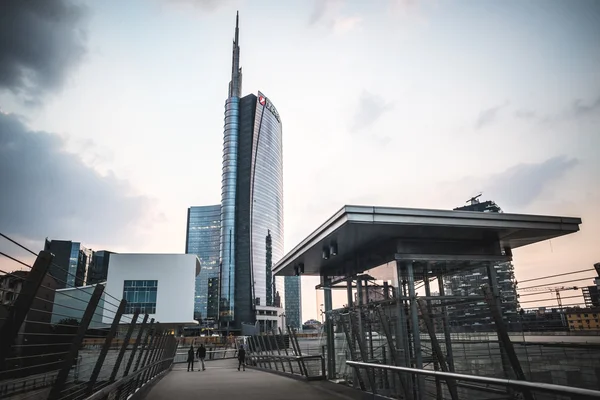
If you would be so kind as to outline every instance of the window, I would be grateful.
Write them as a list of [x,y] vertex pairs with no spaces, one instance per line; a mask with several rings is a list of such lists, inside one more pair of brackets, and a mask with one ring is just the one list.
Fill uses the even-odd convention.
[[137,309],[142,314],[155,314],[156,312],[157,286],[158,282],[157,280],[124,280],[123,298],[128,302],[125,308],[125,314],[133,314]]

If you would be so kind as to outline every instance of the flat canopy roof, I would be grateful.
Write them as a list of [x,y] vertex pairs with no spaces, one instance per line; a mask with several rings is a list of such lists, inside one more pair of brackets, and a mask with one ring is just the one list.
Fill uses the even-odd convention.
[[[295,268],[303,264],[304,275],[330,276],[349,275],[367,270],[394,260],[475,260],[510,259],[510,250],[579,231],[580,218],[446,210],[437,210],[346,205],[342,208],[280,260],[273,268],[274,274],[281,276],[295,275]],[[324,256],[324,249],[334,249],[335,255]]]

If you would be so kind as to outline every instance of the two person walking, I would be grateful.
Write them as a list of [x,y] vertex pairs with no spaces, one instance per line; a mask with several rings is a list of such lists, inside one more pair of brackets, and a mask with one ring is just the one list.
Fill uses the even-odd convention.
[[187,371],[189,372],[191,367],[191,369],[192,373],[194,370],[194,365],[195,357],[196,355],[201,362],[202,364],[202,372],[203,370],[204,372],[205,368],[204,360],[206,356],[206,349],[204,345],[205,344],[200,344],[200,346],[197,351],[198,352],[194,352],[194,350],[193,345],[191,345],[189,350],[188,351],[187,364],[188,362]]

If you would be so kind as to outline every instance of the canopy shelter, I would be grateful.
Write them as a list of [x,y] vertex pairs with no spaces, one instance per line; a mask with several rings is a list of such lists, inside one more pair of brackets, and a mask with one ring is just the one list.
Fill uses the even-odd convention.
[[344,206],[279,261],[273,269],[275,275],[288,276],[301,274],[328,277],[338,277],[351,276],[392,261],[410,260],[414,262],[416,278],[423,273],[423,263],[428,262],[447,272],[457,269],[466,268],[476,263],[486,261],[506,261],[511,259],[513,249],[579,231],[580,218],[497,213],[362,206]]
[[[452,334],[481,326],[498,334],[503,369],[507,378],[526,379],[506,330],[511,329],[509,317],[517,311],[509,308],[503,300],[512,296],[512,305],[516,305],[516,290],[501,290],[496,269],[512,259],[514,249],[579,231],[580,218],[450,210],[438,210],[359,206],[344,206],[278,262],[272,272],[280,276],[309,275],[322,277],[317,289],[324,289],[325,327],[327,342],[327,369],[330,380],[341,377],[336,365],[344,364],[334,356],[347,347],[336,342],[335,331],[344,333],[351,361],[372,360],[378,348],[372,339],[375,334],[384,335],[395,365],[420,369],[429,363],[445,371],[455,371]],[[401,386],[407,399],[412,393],[426,393],[428,383],[419,377],[404,382]],[[332,310],[332,289],[342,288],[341,283],[346,283],[348,302],[342,309]],[[376,385],[374,376],[355,371],[352,381],[361,388]],[[457,279],[457,274],[482,277],[454,289],[451,284]],[[421,335],[428,332],[431,342],[429,355],[421,345]],[[416,282],[425,289],[425,297],[417,294]],[[434,295],[430,286],[436,280],[440,292]],[[485,324],[471,322],[476,312]],[[456,387],[448,383],[453,398],[457,397]],[[504,276],[502,286],[513,278]],[[460,315],[456,311],[458,307],[466,310]],[[442,393],[441,385],[435,387],[438,394]],[[384,281],[380,288],[374,280]],[[386,363],[385,356],[377,362]]]

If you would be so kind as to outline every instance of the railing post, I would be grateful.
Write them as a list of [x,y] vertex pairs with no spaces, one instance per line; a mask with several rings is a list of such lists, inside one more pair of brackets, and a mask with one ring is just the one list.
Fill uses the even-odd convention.
[[281,362],[282,370],[284,373],[285,371],[285,365],[282,357],[281,356],[281,352],[279,346],[278,339],[274,332],[275,331],[270,331],[272,340],[274,341],[274,344],[276,347],[280,362]]
[[[139,369],[142,369],[149,364],[147,362],[149,357],[149,356],[153,350],[156,340],[157,335],[160,330],[160,324],[157,323],[153,329],[148,332],[153,336],[150,339],[150,341],[146,347],[147,351],[145,352],[144,357]],[[136,380],[136,387],[141,387],[144,383],[143,379],[146,373],[144,371]]]
[[117,310],[112,323],[109,331],[107,335],[91,376],[85,393],[89,395],[93,392],[93,388],[100,373],[104,361],[112,343],[112,341],[117,331],[120,320],[123,313],[127,304],[126,300],[122,299]]
[[[155,345],[156,349],[149,363],[152,364],[158,361],[159,357],[162,353],[165,342],[165,338],[167,337],[167,333],[166,330],[163,330],[156,346]],[[151,368],[146,377],[147,381],[151,379],[156,375],[158,366],[155,366]]]
[[[137,335],[136,340],[134,344],[125,370],[123,374],[123,377],[127,376],[129,372],[136,354],[138,348],[142,340],[142,337],[149,317],[148,314],[145,314]],[[149,326],[153,323],[154,319],[152,319]]]
[[[499,303],[499,299],[494,296],[493,288],[484,285],[483,290],[486,302],[487,302],[494,320],[500,345],[503,347],[506,353],[507,357],[518,380],[526,381],[525,375],[522,369],[514,348],[503,321],[501,313],[501,307]],[[526,389],[522,389],[523,396],[527,400],[535,400],[530,390]],[[494,279],[489,283],[495,284],[495,270],[489,273],[494,275]]]
[[113,370],[109,379],[109,382],[114,382],[127,348],[136,325],[137,320],[139,316],[139,309],[134,314],[131,321],[119,353],[114,365]]
[[[147,366],[152,364],[157,351],[164,332],[157,326],[155,335],[150,348],[147,354],[147,361],[145,365]],[[141,382],[140,386],[142,386],[149,380],[151,373],[150,369],[140,375],[140,382]]]
[[[297,350],[297,356],[302,357],[302,353],[297,338],[295,328],[288,326],[288,331],[291,333],[293,341],[295,342],[295,346]],[[300,358],[299,359],[299,365],[304,376],[308,378],[308,372],[303,358]]]
[[261,349],[268,363],[269,367],[269,369],[273,369],[266,346],[266,342],[263,335],[260,335],[259,337],[259,341],[261,345]]
[[62,367],[59,372],[48,398],[50,400],[58,399],[63,389],[73,363],[76,358],[86,332],[93,317],[104,290],[104,286],[99,284],[95,286],[95,287],[90,299],[77,330],[75,337],[70,347],[69,353],[63,362]]
[[[289,357],[288,349],[286,345],[285,344],[285,338],[284,338],[282,329],[279,327],[278,326],[279,335],[281,339],[285,354],[285,355]],[[288,361],[291,373],[293,374],[294,373],[292,363],[290,359],[288,357]]]
[[30,309],[34,299],[53,259],[53,255],[49,252],[45,251],[40,251],[31,270],[26,277],[21,290],[0,331],[0,371],[5,370],[5,360],[8,356],[15,337],[22,325]]
[[154,322],[155,322],[154,318],[152,318],[148,327],[142,343],[142,348],[140,349],[133,372],[137,371],[139,369],[141,360],[144,354],[144,350],[146,350],[148,345],[148,341],[154,327]]
[[[432,351],[438,361],[443,372],[450,372],[447,366],[446,361],[434,330],[434,326],[429,314],[431,310],[425,305],[421,299],[417,299],[417,304],[421,312],[422,317],[430,337],[431,343]],[[446,381],[452,400],[458,400],[458,394],[456,381],[454,379],[446,378]],[[439,377],[436,382],[437,395],[440,399],[442,394],[441,387],[437,387],[439,382]]]

